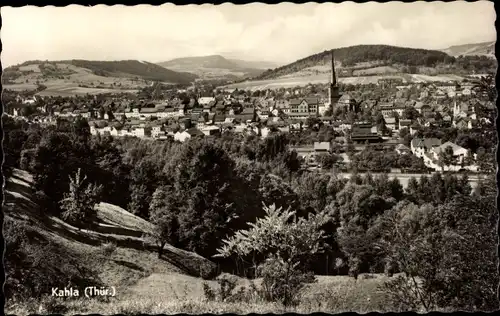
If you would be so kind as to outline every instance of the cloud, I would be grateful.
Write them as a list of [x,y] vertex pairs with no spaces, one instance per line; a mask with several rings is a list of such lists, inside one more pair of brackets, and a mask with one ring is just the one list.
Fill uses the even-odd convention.
[[276,5],[254,4],[239,6],[225,4],[221,6],[205,5],[176,6],[172,4],[155,7],[149,5],[129,6],[103,6],[85,7],[74,5],[63,7],[37,7],[31,6],[16,8],[2,7],[3,26],[0,34],[3,44],[2,63],[6,66],[32,59],[85,59],[104,60],[137,59],[157,62],[179,57],[206,55],[228,52],[235,57],[257,60],[288,62],[331,48],[362,44],[381,44],[436,49],[458,44],[496,40],[495,22],[496,16],[492,2],[481,1],[470,3],[466,2],[366,3],[360,4],[349,2],[338,4],[322,4],[310,3],[302,5],[287,3]]

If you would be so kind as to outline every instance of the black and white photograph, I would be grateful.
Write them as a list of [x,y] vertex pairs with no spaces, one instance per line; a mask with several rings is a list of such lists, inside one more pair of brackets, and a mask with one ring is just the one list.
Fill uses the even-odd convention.
[[1,7],[2,159],[5,315],[143,314],[203,314],[393,312],[490,312],[499,309],[497,166],[496,12],[493,1],[414,2],[234,4],[92,5]]

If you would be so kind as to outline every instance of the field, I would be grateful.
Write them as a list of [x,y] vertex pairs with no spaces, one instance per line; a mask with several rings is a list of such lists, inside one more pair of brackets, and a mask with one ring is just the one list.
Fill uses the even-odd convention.
[[229,78],[233,77],[234,78],[241,77],[245,76],[246,73],[242,71],[227,69],[222,68],[202,67],[190,67],[174,66],[170,66],[169,69],[179,72],[188,72],[196,74],[204,79],[212,79]]
[[[228,85],[220,88],[231,90],[232,89],[248,89],[253,91],[258,90],[272,89],[296,87],[297,86],[304,86],[308,84],[324,84],[329,82],[330,75],[327,73],[322,73],[320,74],[312,74],[305,76],[298,76],[294,75],[289,77],[285,77],[271,80],[247,81]],[[347,84],[376,84],[379,79],[390,77],[393,78],[401,78],[407,82],[431,82],[457,80],[463,80],[462,77],[450,74],[448,75],[438,75],[434,76],[415,74],[410,75],[381,75],[365,76],[345,77],[341,77],[337,79],[340,83]]]
[[[98,206],[99,227],[93,230],[78,229],[56,218],[39,213],[37,206],[32,200],[31,177],[28,173],[16,169],[14,175],[7,183],[6,190],[5,215],[12,220],[26,222],[37,229],[41,236],[59,247],[83,254],[88,259],[84,264],[97,271],[100,278],[106,285],[116,287],[116,296],[109,300],[86,298],[71,298],[63,301],[56,297],[47,298],[42,301],[6,302],[6,313],[22,315],[33,313],[52,313],[55,307],[64,309],[65,313],[94,313],[105,314],[128,313],[218,313],[284,312],[283,308],[275,304],[259,302],[239,303],[205,302],[202,282],[207,282],[213,289],[218,285],[216,280],[205,281],[197,275],[200,270],[214,268],[212,263],[193,253],[166,245],[165,255],[160,259],[155,251],[153,244],[142,237],[143,233],[151,230],[151,224],[114,205],[103,203]],[[309,285],[305,288],[300,306],[287,311],[302,312],[306,313],[318,311],[333,312],[350,311],[363,312],[388,310],[387,297],[377,289],[388,278],[380,275],[361,275],[358,280],[344,276],[317,276],[317,282]],[[118,248],[110,255],[102,255],[101,244],[114,242]],[[247,279],[230,276],[237,280],[237,287],[247,286],[251,283]]]
[[87,94],[116,93],[134,93],[143,87],[147,85],[144,80],[137,80],[129,75],[105,77],[94,74],[91,70],[73,65],[61,63],[49,64],[53,67],[47,67],[42,71],[38,64],[32,64],[19,67],[20,77],[3,84],[4,89],[8,89],[16,91],[29,90],[36,90],[39,85],[43,85],[48,88],[36,94],[43,96],[71,96]]

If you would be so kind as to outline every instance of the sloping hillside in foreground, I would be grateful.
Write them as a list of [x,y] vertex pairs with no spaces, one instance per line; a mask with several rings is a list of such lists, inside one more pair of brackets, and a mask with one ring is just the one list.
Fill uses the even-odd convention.
[[[57,218],[41,213],[34,201],[34,193],[31,187],[32,179],[29,173],[16,169],[12,178],[8,180],[5,189],[5,202],[4,207],[6,218],[11,222],[27,224],[39,233],[39,240],[45,240],[55,245],[63,253],[76,253],[87,260],[82,264],[96,272],[104,285],[116,287],[116,297],[109,300],[86,298],[63,300],[56,298],[34,303],[20,302],[6,304],[6,313],[17,315],[59,313],[65,314],[88,313],[110,314],[149,313],[155,314],[166,313],[278,313],[286,312],[282,307],[269,303],[225,303],[204,301],[203,281],[213,288],[217,288],[217,281],[213,280],[205,281],[199,277],[200,271],[215,272],[215,266],[207,260],[191,252],[181,250],[167,245],[163,258],[159,259],[152,243],[145,241],[141,236],[152,229],[151,224],[114,205],[102,203],[98,206],[99,226],[94,230],[79,230]],[[387,277],[377,275],[362,275],[358,280],[345,276],[317,276],[318,281],[305,289],[303,304],[291,311],[306,313],[317,311],[330,311],[334,312],[351,311],[363,312],[374,311],[384,311],[386,307],[386,298],[377,288]],[[108,242],[114,242],[118,248],[110,255],[103,255],[101,246]],[[242,286],[249,286],[250,280],[229,276],[236,280],[236,291]]]

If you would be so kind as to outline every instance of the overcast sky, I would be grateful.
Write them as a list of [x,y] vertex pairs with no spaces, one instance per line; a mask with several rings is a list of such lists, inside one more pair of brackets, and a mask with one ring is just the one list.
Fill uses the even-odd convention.
[[363,44],[384,44],[417,48],[440,49],[453,45],[496,40],[495,20],[496,16],[492,2],[421,2],[412,3],[365,3],[319,4],[315,3],[299,4],[284,3],[276,5],[257,4],[241,5],[194,5],[178,6],[168,4],[158,7],[147,5],[133,6],[103,6],[86,7],[74,5],[63,7],[1,7],[3,23],[0,33],[3,45],[1,56],[3,67],[34,59],[47,60],[77,59],[108,60],[138,59],[153,62],[165,61],[179,57],[199,56],[221,54],[225,57],[277,62],[285,64],[327,49]]

